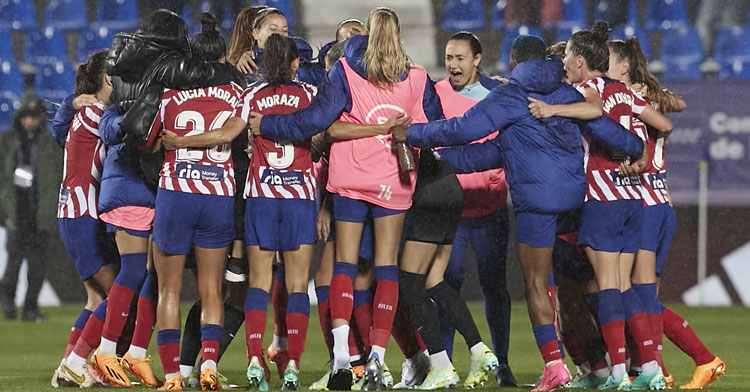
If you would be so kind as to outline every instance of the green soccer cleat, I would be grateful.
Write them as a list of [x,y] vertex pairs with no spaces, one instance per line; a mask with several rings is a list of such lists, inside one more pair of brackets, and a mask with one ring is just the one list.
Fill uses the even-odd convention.
[[620,379],[616,380],[610,375],[607,378],[604,384],[602,384],[597,387],[598,390],[612,390],[631,391],[631,383],[628,374],[624,373]]
[[658,368],[655,372],[648,374],[641,372],[636,379],[632,381],[631,390],[662,390],[666,389],[666,382],[661,368]]
[[332,368],[332,363],[329,359],[327,366],[327,372],[323,376],[323,377],[316,381],[311,385],[307,388],[310,390],[323,391],[327,391],[328,389],[327,385],[331,374]]
[[492,351],[482,342],[482,348],[476,354],[471,356],[472,359],[469,373],[464,382],[465,389],[466,388],[472,389],[484,385],[491,375],[494,377],[494,371],[499,365],[498,359]]
[[572,380],[564,386],[567,388],[597,388],[601,385],[606,384],[607,378],[598,376],[591,372],[585,376],[577,379]]
[[392,388],[394,383],[393,375],[392,374],[388,368],[387,364],[383,362],[382,369],[382,382],[384,387],[387,388]]
[[296,364],[296,360],[289,360],[283,374],[283,382],[281,388],[282,390],[286,390],[295,391],[299,390],[299,370]]
[[265,377],[265,372],[257,356],[253,356],[248,366],[246,375],[248,380],[250,390],[261,391],[268,391],[268,385],[267,381]]
[[454,367],[450,366],[451,367],[440,369],[441,368],[432,367],[423,382],[419,385],[415,387],[416,389],[427,390],[431,390],[454,387],[460,380],[458,375]]

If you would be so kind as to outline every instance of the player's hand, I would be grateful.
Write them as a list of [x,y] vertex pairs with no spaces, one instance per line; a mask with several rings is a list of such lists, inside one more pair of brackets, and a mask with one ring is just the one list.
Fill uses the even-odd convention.
[[163,129],[161,135],[161,142],[165,149],[170,150],[174,150],[182,147],[179,144],[182,138],[175,133],[167,129]]
[[81,94],[76,97],[73,101],[73,107],[75,110],[79,110],[84,107],[92,105],[99,100],[92,94]]
[[501,83],[502,84],[506,84],[508,83],[508,79],[500,76],[498,75],[494,75],[490,77],[490,78]]
[[398,143],[407,143],[407,135],[409,123],[403,124],[405,123],[396,123],[390,130],[392,137],[392,141],[394,146]]
[[550,105],[543,101],[535,99],[531,97],[527,97],[527,99],[530,103],[528,106],[530,112],[536,119],[550,117],[554,115],[551,105]]
[[317,229],[318,239],[325,241],[328,237],[330,233],[331,225],[331,212],[329,208],[323,207],[319,212],[317,218]]
[[255,112],[251,112],[250,117],[248,124],[248,126],[253,135],[260,136],[261,134],[260,126],[263,115],[259,113]]
[[255,56],[252,50],[248,50],[243,53],[237,63],[236,68],[244,74],[252,74],[256,72],[259,68],[254,60]]
[[390,133],[393,128],[397,126],[404,126],[408,127],[411,123],[412,120],[411,117],[402,112],[398,113],[390,118],[384,123],[382,124],[383,128],[382,134],[386,134]]

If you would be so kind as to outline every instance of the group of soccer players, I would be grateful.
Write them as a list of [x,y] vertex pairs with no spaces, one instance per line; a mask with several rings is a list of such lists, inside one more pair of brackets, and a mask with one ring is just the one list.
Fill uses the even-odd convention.
[[[458,32],[446,43],[446,79],[434,84],[423,68],[411,62],[403,49],[398,15],[387,7],[372,10],[365,25],[354,18],[338,24],[335,41],[323,48],[316,63],[305,41],[289,38],[286,17],[276,8],[255,5],[239,12],[228,52],[211,14],[201,14],[202,32],[188,40],[185,22],[172,12],[159,9],[148,16],[136,34],[118,33],[110,50],[92,53],[76,74],[76,89],[55,116],[54,129],[66,152],[58,212],[59,232],[89,296],[72,328],[67,348],[51,384],[130,386],[129,373],[145,385],[171,391],[199,385],[204,390],[222,389],[217,362],[244,321],[250,389],[268,390],[270,374],[262,348],[269,296],[274,308],[274,337],[266,355],[277,367],[282,389],[299,390],[300,359],[304,350],[310,306],[307,289],[316,241],[326,244],[314,275],[321,325],[330,357],[329,372],[310,388],[377,390],[394,385],[384,357],[391,334],[406,357],[398,387],[425,389],[452,387],[460,381],[451,359],[454,327],[464,337],[473,362],[463,385],[472,389],[494,377],[499,385],[517,385],[508,364],[510,299],[504,282],[508,229],[506,193],[510,188],[516,219],[515,235],[526,282],[532,328],[546,366],[534,391],[548,391],[564,385],[605,389],[663,389],[673,384],[660,356],[662,333],[692,356],[698,367],[686,389],[701,388],[725,373],[725,364],[704,347],[682,319],[658,302],[657,283],[675,225],[666,184],[664,149],[672,124],[661,112],[684,110],[685,102],[661,88],[650,73],[637,40],[608,41],[608,27],[602,22],[549,49],[539,37],[521,35],[512,43],[510,80],[497,81],[478,72],[483,47],[472,33]],[[468,242],[476,251],[494,352],[483,342],[466,304],[458,294],[463,276],[463,253]],[[199,296],[181,333],[180,296],[185,262],[194,264]],[[155,326],[164,379],[154,376],[146,350]],[[573,382],[563,361],[563,341],[579,371]],[[631,360],[626,368],[626,324]],[[408,154],[419,156],[416,170]]]

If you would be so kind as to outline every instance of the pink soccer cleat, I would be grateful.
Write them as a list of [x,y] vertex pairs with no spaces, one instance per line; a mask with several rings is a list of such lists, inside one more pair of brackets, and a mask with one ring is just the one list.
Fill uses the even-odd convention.
[[543,392],[552,391],[558,387],[560,387],[569,382],[571,378],[567,368],[562,360],[557,360],[546,366],[543,372],[542,378],[534,389],[532,389],[532,392]]

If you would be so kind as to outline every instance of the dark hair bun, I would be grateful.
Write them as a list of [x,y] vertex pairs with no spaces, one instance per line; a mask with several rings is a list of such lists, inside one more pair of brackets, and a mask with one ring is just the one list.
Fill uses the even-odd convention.
[[203,12],[200,16],[200,21],[202,28],[200,33],[207,34],[214,33],[218,34],[218,30],[216,30],[217,21],[215,17],[211,13],[207,12]]
[[609,35],[611,30],[608,24],[604,21],[600,20],[595,23],[591,29],[592,33],[593,33],[595,38],[605,42],[609,39]]

